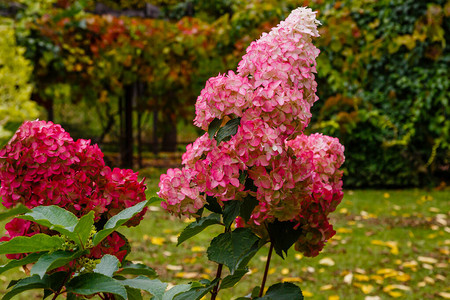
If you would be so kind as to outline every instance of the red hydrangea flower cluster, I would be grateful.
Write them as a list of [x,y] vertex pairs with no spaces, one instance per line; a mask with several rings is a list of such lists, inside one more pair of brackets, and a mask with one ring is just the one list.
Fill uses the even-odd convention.
[[[75,142],[60,125],[42,121],[26,121],[18,130],[11,140],[0,152],[0,195],[6,209],[21,203],[30,208],[42,205],[56,205],[69,211],[80,217],[92,210],[95,214],[95,220],[108,219],[122,210],[144,200],[146,187],[143,180],[139,182],[137,176],[132,170],[110,169],[103,160],[103,154],[97,145],[91,145],[89,140],[80,139]],[[19,235],[28,235],[36,233],[39,229],[30,227],[29,221],[13,219],[6,226],[7,234],[0,240],[8,240]],[[127,225],[137,225],[143,217],[145,210],[130,221]]]
[[[317,99],[316,93],[317,85],[314,74],[316,70],[316,58],[320,51],[312,44],[312,37],[318,37],[317,24],[314,11],[307,8],[298,8],[292,12],[288,18],[249,46],[239,65],[237,74],[231,71],[226,75],[220,75],[209,80],[197,100],[194,124],[207,131],[214,119],[222,120],[222,127],[229,119],[238,122],[237,132],[228,140],[218,142],[205,134],[188,147],[183,157],[183,169],[171,169],[161,176],[159,196],[167,201],[161,205],[175,215],[193,215],[207,203],[206,196],[215,197],[221,205],[225,201],[241,201],[250,194],[259,201],[248,222],[238,219],[238,226],[248,226],[259,232],[265,228],[264,223],[291,221],[302,233],[294,248],[308,256],[315,256],[320,252],[327,240],[336,233],[328,221],[328,214],[334,210],[343,197],[340,167],[344,161],[344,148],[337,139],[319,134],[307,136],[302,133],[311,118],[310,108]],[[254,188],[246,189],[242,174],[253,182]]]

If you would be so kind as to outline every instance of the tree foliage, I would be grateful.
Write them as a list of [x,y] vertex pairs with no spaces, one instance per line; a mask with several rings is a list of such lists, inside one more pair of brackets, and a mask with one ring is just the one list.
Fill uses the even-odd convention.
[[24,58],[23,54],[25,50],[23,47],[17,46],[13,28],[4,19],[0,19],[0,141],[3,142],[7,140],[11,137],[15,130],[24,120],[38,117],[38,112],[36,103],[30,100],[32,86],[29,80],[32,70],[32,66],[29,61]]

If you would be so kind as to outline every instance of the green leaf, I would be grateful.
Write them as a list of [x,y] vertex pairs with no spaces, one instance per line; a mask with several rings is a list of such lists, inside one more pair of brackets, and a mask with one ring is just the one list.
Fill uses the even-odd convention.
[[149,200],[143,201],[118,213],[108,220],[104,227],[104,229],[98,232],[94,235],[93,242],[94,246],[98,245],[101,241],[118,228],[124,224],[130,219],[143,210],[147,206],[153,202],[157,201],[158,197],[154,197]]
[[202,298],[204,296],[215,286],[218,281],[218,279],[214,279],[211,283],[205,285],[193,282],[191,285],[191,287],[188,291],[177,294],[173,299],[176,300],[198,300]]
[[236,200],[234,201],[228,201],[224,202],[223,218],[226,229],[227,227],[228,229],[239,214],[240,210],[241,201]]
[[244,275],[248,272],[248,268],[244,268],[246,269],[240,269],[235,271],[233,275],[229,275],[224,278],[221,283],[220,288],[220,289],[224,289],[233,287],[236,283],[240,281]]
[[118,271],[117,274],[121,274],[140,275],[148,276],[152,277],[157,275],[154,269],[143,264],[137,263],[139,264],[135,264],[131,262],[128,261],[123,264],[122,268],[119,269],[119,273]]
[[112,255],[107,254],[102,257],[100,261],[96,266],[96,268],[92,272],[97,273],[105,275],[105,276],[112,277],[115,272],[119,269],[119,263],[120,263],[117,257]]
[[87,296],[102,292],[114,294],[123,297],[125,300],[127,297],[127,293],[125,288],[119,281],[105,275],[98,273],[86,273],[73,278],[66,284],[67,292],[69,293],[73,293]]
[[80,300],[84,298],[79,297],[76,295],[72,293],[68,293],[67,296],[67,300]]
[[46,253],[44,252],[40,252],[42,253],[32,253],[21,259],[15,260],[10,260],[7,264],[0,266],[0,274],[10,269],[22,266],[32,263],[36,262],[39,258],[40,257]]
[[300,288],[294,284],[289,282],[284,282],[286,283],[278,283],[269,287],[269,288],[264,296],[256,299],[265,300],[290,300],[294,299],[303,300],[304,298],[302,292]]
[[301,228],[295,229],[294,230],[294,226],[298,224],[289,221],[281,222],[276,220],[273,222],[268,224],[267,228],[269,233],[270,239],[274,246],[274,248],[277,254],[284,259],[283,252],[287,255],[288,249],[297,241],[300,236],[302,232]]
[[215,118],[210,124],[208,128],[208,134],[210,139],[212,139],[216,133],[219,129],[222,123],[222,120]]
[[218,263],[226,265],[230,269],[230,273],[233,274],[236,270],[244,268],[248,262],[256,253],[259,249],[259,244],[258,246],[259,239],[249,228],[237,228],[235,231],[223,233],[213,239],[207,251],[208,259]]
[[43,278],[46,272],[50,271],[56,268],[63,266],[84,254],[88,251],[80,251],[74,252],[58,250],[54,252],[43,254],[39,259],[33,266],[29,273],[32,275],[37,275]]
[[8,254],[25,253],[47,251],[53,251],[61,248],[64,243],[64,241],[61,237],[57,236],[51,236],[44,234],[40,233],[30,237],[20,236],[14,238],[9,241],[4,242],[0,243],[0,254]]
[[2,221],[8,218],[22,214],[32,211],[20,203],[17,207],[10,209],[2,213],[0,213],[0,221]]
[[141,300],[143,299],[142,296],[140,289],[137,289],[126,286],[127,296],[127,300]]
[[77,245],[84,249],[87,242],[90,236],[93,224],[94,224],[94,211],[90,211],[89,213],[81,217],[75,227],[74,231],[77,235],[77,239],[73,241],[77,244]]
[[182,285],[177,285],[173,287],[164,293],[162,300],[173,300],[175,296],[181,293],[188,291],[191,287],[191,285],[189,284],[180,284]]
[[219,129],[217,133],[216,138],[218,144],[223,141],[227,141],[231,139],[231,137],[237,133],[241,118],[235,118],[237,119],[232,119],[225,124],[224,126]]
[[74,241],[78,240],[77,239],[77,235],[74,231],[77,224],[78,220],[76,216],[70,212],[60,207],[53,205],[49,206],[40,206],[33,208],[30,212],[18,217],[19,218],[32,221],[56,231],[68,237]]
[[177,246],[184,242],[186,240],[194,236],[202,231],[206,228],[211,225],[217,224],[221,224],[220,219],[220,215],[213,213],[206,217],[203,217],[191,223],[183,230],[178,238],[178,241]]
[[211,196],[206,196],[207,203],[204,207],[208,209],[210,211],[216,213],[221,214],[223,213],[222,208],[219,203],[218,203],[216,198]]
[[67,274],[64,272],[58,272],[51,275],[45,275],[42,279],[37,275],[32,276],[24,278],[18,281],[12,288],[12,289],[3,296],[2,300],[8,300],[16,295],[28,290],[37,289],[56,289],[61,286],[63,279],[64,281],[65,275],[62,273]]
[[239,216],[241,216],[244,220],[245,222],[249,221],[252,213],[254,209],[258,204],[259,203],[257,199],[254,197],[250,195],[248,195],[248,196],[244,198],[240,207],[240,211]]
[[154,296],[156,300],[162,300],[166,289],[168,284],[164,283],[157,279],[153,279],[153,280],[143,276],[138,276],[138,277],[131,279],[120,280],[119,282],[123,285],[131,287],[136,289],[140,289],[148,292]]

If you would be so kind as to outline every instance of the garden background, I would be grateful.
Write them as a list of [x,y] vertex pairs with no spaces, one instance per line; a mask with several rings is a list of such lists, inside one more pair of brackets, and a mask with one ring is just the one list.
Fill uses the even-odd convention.
[[[321,37],[315,43],[321,50],[318,60],[317,73],[319,101],[313,106],[310,130],[338,137],[345,147],[344,182],[346,196],[334,217],[338,233],[318,258],[308,259],[292,254],[272,272],[280,278],[297,282],[316,298],[364,299],[365,295],[417,299],[449,296],[448,266],[449,244],[449,177],[450,87],[449,64],[450,1],[231,1],[138,1],[81,1],[23,0],[0,2],[0,137],[5,143],[24,119],[38,118],[59,122],[74,138],[89,138],[100,145],[111,165],[133,168],[149,179],[149,195],[156,193],[159,176],[169,167],[178,166],[186,144],[193,141],[200,133],[192,124],[195,101],[208,78],[235,68],[249,43],[284,19],[295,7],[307,5],[318,11]],[[211,277],[202,259],[205,245],[195,240],[177,248],[172,240],[184,225],[181,221],[174,225],[172,218],[155,207],[140,227],[127,233],[140,251],[136,258],[156,268],[164,279],[175,280],[201,274]],[[154,226],[163,229],[155,234]]]

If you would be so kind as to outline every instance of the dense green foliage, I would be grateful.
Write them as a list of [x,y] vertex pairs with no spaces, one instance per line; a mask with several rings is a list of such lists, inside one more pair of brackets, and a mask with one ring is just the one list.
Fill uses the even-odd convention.
[[16,45],[14,31],[8,23],[4,20],[0,19],[0,142],[3,143],[11,137],[17,128],[24,120],[38,117],[38,112],[36,103],[30,100],[30,96],[32,89],[29,79],[32,71],[32,67],[29,61],[26,60],[23,55],[25,49]]
[[316,129],[338,137],[346,147],[346,184],[352,186],[400,186],[430,184],[433,176],[441,176],[448,171],[450,146],[449,142],[450,122],[448,118],[450,111],[448,103],[450,94],[450,55],[448,37],[444,35],[450,31],[450,1],[357,1],[344,1],[322,6],[319,18],[323,21],[321,45],[322,53],[318,59],[319,95],[323,102],[316,107],[318,114]]

